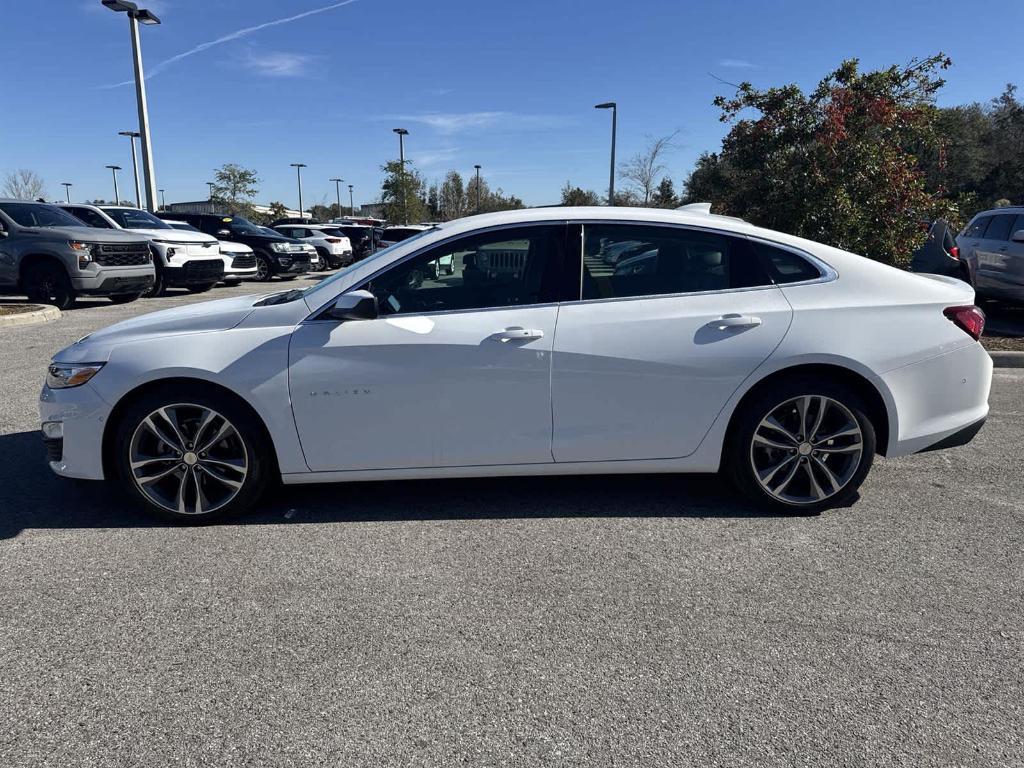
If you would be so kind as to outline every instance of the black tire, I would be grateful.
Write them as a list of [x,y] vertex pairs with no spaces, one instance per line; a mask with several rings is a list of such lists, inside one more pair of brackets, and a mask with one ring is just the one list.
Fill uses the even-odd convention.
[[320,257],[322,266],[320,271],[324,271],[328,269],[337,269],[340,265],[340,259],[335,259],[326,248],[318,247],[317,246],[316,251]]
[[56,263],[48,262],[39,262],[28,267],[23,279],[23,288],[30,301],[52,305],[61,310],[68,309],[74,305],[77,295],[65,270]]
[[208,291],[215,287],[219,281],[210,283],[197,285],[191,285],[186,288],[190,293],[197,294],[203,293]]
[[154,277],[154,282],[148,290],[143,295],[149,298],[162,296],[166,295],[168,285],[162,266],[154,261],[155,274]]
[[[871,468],[876,446],[875,431],[862,398],[854,389],[839,381],[798,375],[778,380],[756,392],[742,404],[732,420],[724,453],[724,468],[730,479],[744,495],[760,507],[795,514],[816,513],[832,507],[847,506],[856,499],[858,489]],[[846,422],[860,430],[858,434],[839,436]],[[762,425],[771,415],[782,429]],[[802,422],[806,434],[791,435]],[[765,437],[785,448],[768,447]],[[824,417],[815,422],[820,407],[824,403]],[[800,407],[806,408],[802,421]],[[859,444],[859,454],[851,452]],[[841,481],[837,491],[835,480]],[[820,499],[819,492],[828,494]]]
[[263,282],[270,281],[276,273],[273,261],[270,256],[264,253],[258,252],[255,254],[257,270],[257,274],[254,279]]
[[130,294],[119,294],[110,296],[109,298],[112,303],[117,305],[130,303],[135,301],[141,297],[142,293],[134,293]]
[[[127,407],[116,425],[109,458],[118,484],[127,495],[149,513],[163,519],[185,524],[206,523],[243,513],[255,507],[276,473],[272,450],[262,426],[247,408],[233,398],[199,386],[164,387],[148,392]],[[146,485],[153,498],[143,491],[132,468],[133,453],[146,439],[150,441],[149,453],[156,446],[167,446],[154,438],[142,423],[161,408],[174,418],[182,417],[178,430],[187,441],[193,435],[209,441],[211,431],[218,435],[222,421],[216,420],[196,436],[194,432],[204,409],[213,410],[235,430],[209,448],[209,453],[197,454],[190,449],[200,450],[201,446],[187,443],[188,449],[180,459],[169,452],[170,457],[138,471],[156,474],[171,471],[164,480]],[[217,490],[227,487],[209,478],[206,461],[218,461],[214,454],[220,445],[236,449],[244,445],[245,473],[216,469],[224,475],[241,479],[241,484],[223,504],[217,506]],[[166,493],[169,506],[174,506],[170,499],[184,482],[186,514],[163,506],[153,499]],[[195,477],[205,486],[209,511],[202,511],[194,485],[189,485]],[[177,433],[166,429],[166,422],[161,422],[162,430],[174,440]]]

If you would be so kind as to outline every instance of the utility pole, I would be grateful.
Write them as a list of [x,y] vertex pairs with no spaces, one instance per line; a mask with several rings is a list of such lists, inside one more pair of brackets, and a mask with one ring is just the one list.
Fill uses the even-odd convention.
[[614,191],[615,169],[616,137],[617,127],[617,106],[616,102],[608,102],[595,105],[596,109],[612,109],[611,144],[610,173],[609,186],[608,205],[614,207],[615,203]]

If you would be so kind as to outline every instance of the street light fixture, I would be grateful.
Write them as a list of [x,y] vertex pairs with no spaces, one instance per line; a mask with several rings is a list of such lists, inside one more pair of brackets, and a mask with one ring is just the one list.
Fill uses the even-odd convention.
[[610,170],[608,205],[615,206],[614,190],[615,168],[616,135],[617,123],[617,106],[616,102],[608,102],[595,105],[596,109],[612,109],[611,149]]
[[303,163],[291,163],[290,166],[296,168],[298,189],[299,211],[299,215],[300,219],[304,219],[302,195],[301,172],[301,168],[308,166]]
[[338,216],[341,217],[340,187],[340,183],[344,181],[343,179],[339,178],[331,178],[330,181],[335,182],[336,186],[336,195]]
[[479,214],[480,212],[480,175],[481,165],[477,164],[474,167],[476,171],[476,213]]
[[74,185],[69,182],[62,182],[61,184],[65,187],[66,195],[66,202],[70,204],[71,200],[70,199],[70,191],[69,193],[70,187]]
[[160,19],[147,9],[141,9],[134,3],[127,0],[101,0],[104,6],[115,12],[124,12],[128,16],[133,55],[138,117],[145,182],[145,191],[146,209],[151,212],[155,210],[156,202],[156,184],[153,163],[152,150],[144,76],[138,28],[138,24],[151,25],[160,24]]
[[141,136],[140,132],[132,131],[119,131],[118,135],[129,137],[131,144],[131,151],[135,185],[136,203],[138,208],[142,208],[141,199],[141,193],[139,173],[135,143],[135,139]]
[[121,167],[116,165],[106,165],[105,167],[112,170],[114,193],[114,204],[119,206],[120,202],[117,179],[117,171],[121,170]]
[[350,215],[354,217],[354,212],[353,189],[353,185],[349,183],[348,187],[350,199]]
[[160,206],[162,210],[166,210],[166,205],[164,195],[165,190],[162,188],[158,190],[160,196],[161,204]]
[[215,182],[209,181],[205,183],[208,185],[208,200],[213,200],[214,192],[213,193]]
[[405,171],[404,137],[409,134],[409,130],[402,128],[394,128],[393,132],[399,136],[400,148],[400,179],[401,189],[402,223],[407,223],[407,215]]

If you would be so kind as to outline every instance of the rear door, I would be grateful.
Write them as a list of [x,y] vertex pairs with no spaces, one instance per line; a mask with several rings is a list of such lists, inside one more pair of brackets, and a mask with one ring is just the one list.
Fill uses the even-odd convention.
[[1010,257],[1009,250],[1009,240],[1013,224],[1016,218],[1015,213],[993,215],[976,249],[977,261],[975,280],[976,287],[980,290],[996,293],[1004,291],[1007,287],[1007,274]]
[[[557,462],[674,458],[691,454],[697,447],[732,393],[776,349],[790,326],[792,309],[765,269],[764,259],[745,238],[677,226],[585,223],[577,243],[581,243],[580,300],[561,304],[552,361],[553,455]],[[601,255],[630,240],[629,255],[610,265]]]

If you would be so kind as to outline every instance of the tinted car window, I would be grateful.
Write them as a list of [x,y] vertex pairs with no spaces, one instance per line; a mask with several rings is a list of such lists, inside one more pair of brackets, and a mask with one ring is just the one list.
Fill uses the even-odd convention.
[[1014,214],[1001,214],[993,217],[993,219],[986,230],[984,237],[990,240],[1008,240],[1011,227],[1015,218]]
[[54,206],[36,203],[1,203],[0,209],[15,222],[19,225],[25,227],[83,227],[83,222],[69,213]]
[[505,229],[458,239],[451,243],[434,248],[386,271],[363,286],[377,297],[382,315],[404,314],[531,305],[555,300],[565,241],[563,225],[540,225]]
[[987,227],[993,217],[989,216],[982,216],[973,221],[966,229],[964,232],[964,237],[979,238],[983,237]]
[[[584,226],[582,293],[583,299],[634,297],[721,290],[772,284],[761,267],[757,256],[746,240],[689,229],[638,225],[598,225]],[[614,265],[609,265],[603,257],[603,251],[616,248],[621,243],[628,243],[626,252],[618,254]]]
[[399,242],[419,233],[421,230],[416,229],[398,228],[389,228],[383,232],[382,239],[389,242]]
[[76,208],[67,209],[68,211],[91,227],[102,228],[111,228],[111,226],[104,217],[95,211],[85,208]]
[[816,279],[821,277],[821,271],[814,265],[805,259],[791,251],[751,240],[751,246],[760,259],[773,281],[777,284],[790,283]]
[[1024,214],[1017,216],[1011,228],[1010,233],[1011,238],[1016,232],[1024,230]]
[[103,211],[120,226],[126,229],[172,229],[169,225],[149,212],[137,209],[115,208],[107,208]]

